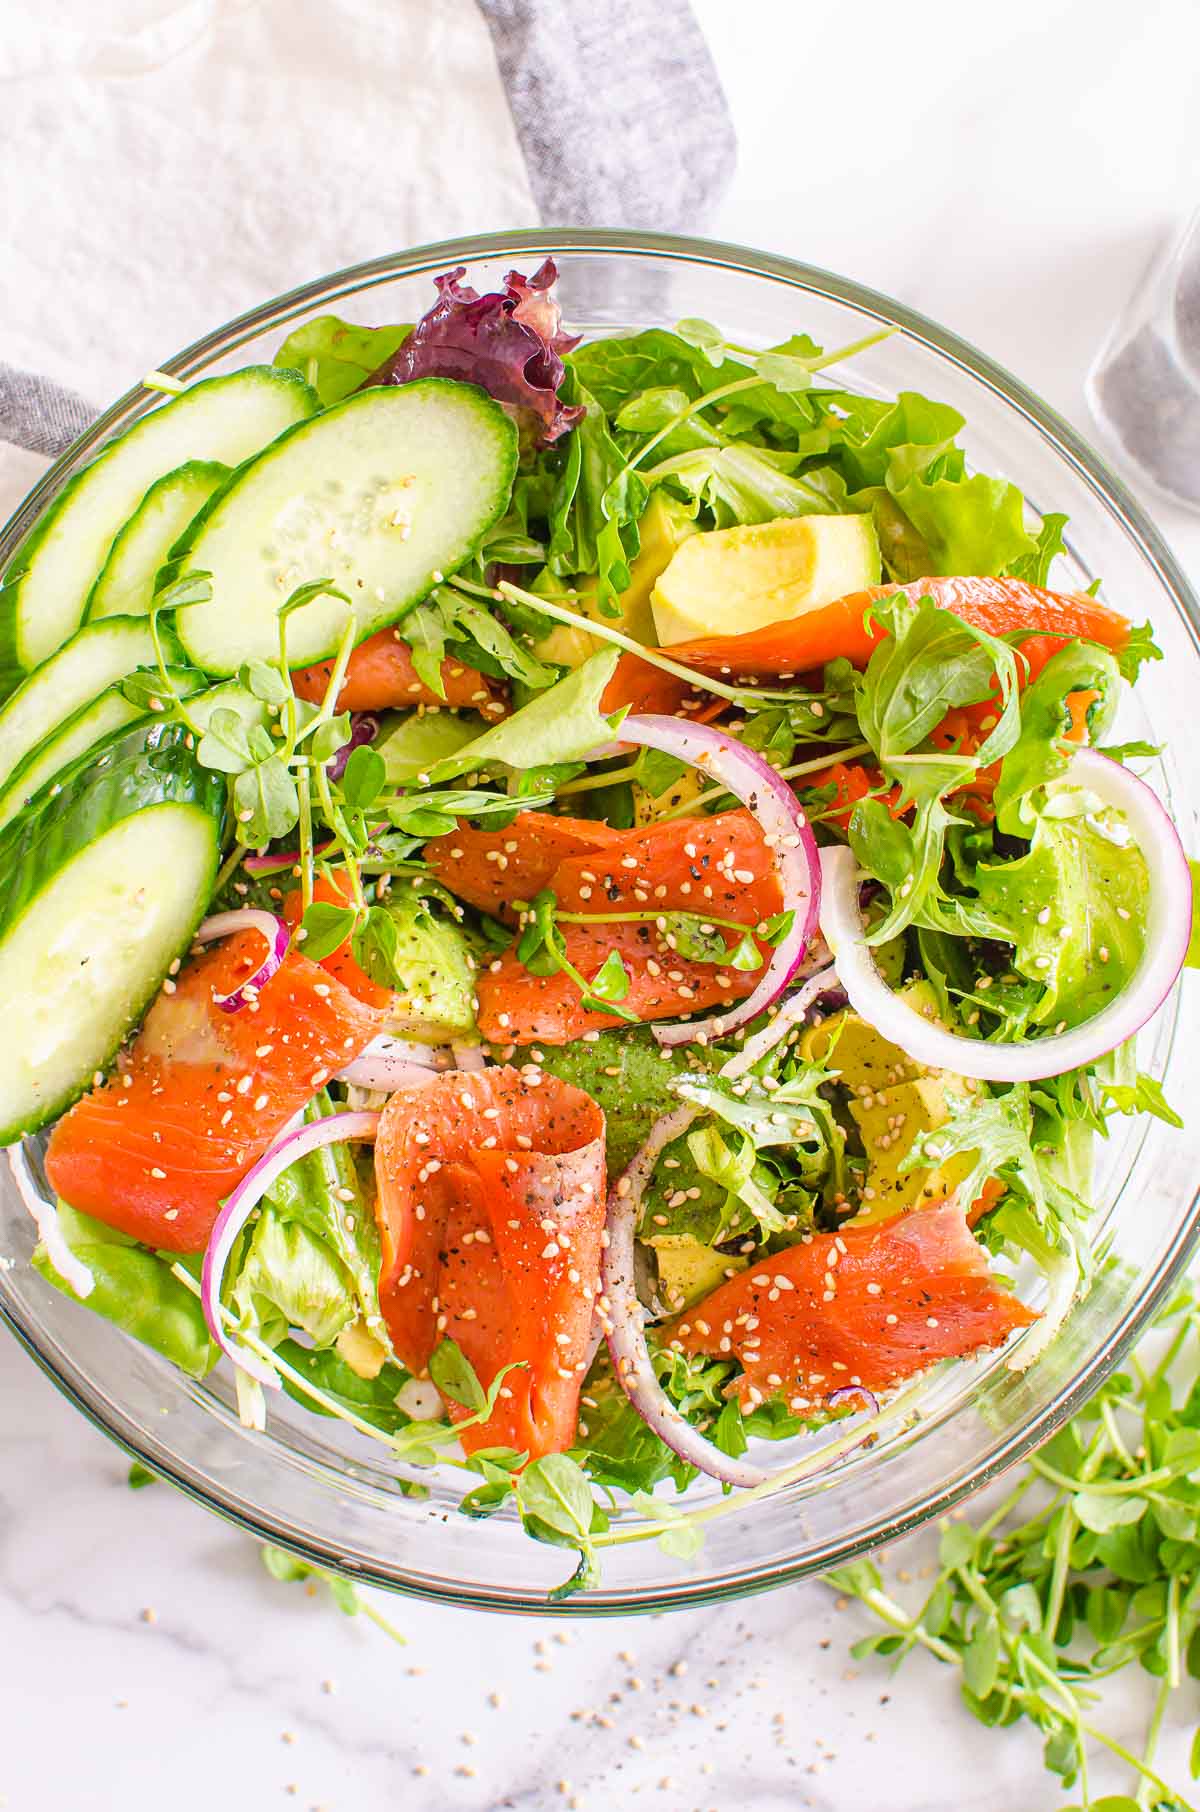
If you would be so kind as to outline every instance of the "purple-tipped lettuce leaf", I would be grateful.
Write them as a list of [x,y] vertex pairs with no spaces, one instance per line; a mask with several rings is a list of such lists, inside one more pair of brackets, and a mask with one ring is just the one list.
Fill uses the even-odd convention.
[[516,414],[518,425],[541,444],[550,444],[572,428],[586,411],[562,404],[557,394],[564,375],[562,355],[578,344],[578,337],[561,332],[561,312],[552,292],[558,273],[554,261],[548,258],[529,279],[514,270],[505,277],[505,291],[481,295],[460,281],[466,270],[461,266],[434,279],[439,298],[396,351],[362,386],[405,383],[432,375],[477,384]]

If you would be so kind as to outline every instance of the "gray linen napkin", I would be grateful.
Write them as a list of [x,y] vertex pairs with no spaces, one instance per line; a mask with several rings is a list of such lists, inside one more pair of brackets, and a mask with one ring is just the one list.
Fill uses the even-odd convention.
[[[475,0],[488,25],[538,209],[545,224],[690,231],[703,222],[732,173],[737,141],[711,54],[687,0],[656,0],[651,26],[642,0]],[[65,450],[99,412],[87,400],[41,376],[0,363],[0,438],[34,452],[55,456]]]

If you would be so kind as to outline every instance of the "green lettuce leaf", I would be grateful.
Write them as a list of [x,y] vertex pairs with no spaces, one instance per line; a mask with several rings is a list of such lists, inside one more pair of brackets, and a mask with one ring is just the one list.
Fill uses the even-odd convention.
[[189,1376],[203,1379],[221,1356],[209,1336],[198,1296],[171,1273],[172,1256],[161,1256],[97,1220],[60,1202],[58,1209],[60,1227],[69,1248],[92,1273],[94,1287],[86,1299],[79,1297],[54,1268],[42,1246],[35,1248],[32,1264],[51,1285],[170,1360]]
[[1123,825],[1114,814],[1092,815],[1087,812],[1090,796],[1059,783],[1050,790],[1046,809],[1037,817],[1029,853],[1012,861],[978,865],[977,882],[981,905],[1015,947],[1013,966],[1045,990],[1032,1016],[1035,1023],[1076,1025],[1106,1006],[1128,982],[1143,953],[1142,930],[1149,888],[1145,859],[1135,845],[1122,839]]
[[1029,836],[1037,816],[1030,795],[1040,786],[1063,775],[1069,764],[1069,746],[1063,740],[1073,721],[1067,700],[1071,693],[1090,691],[1100,695],[1087,709],[1089,739],[1093,745],[1107,735],[1115,718],[1122,681],[1117,661],[1108,650],[1087,642],[1072,642],[1051,658],[1020,700],[1020,734],[1004,759],[993,797],[1001,830],[1012,835]]
[[265,1205],[256,1220],[228,1301],[242,1329],[251,1330],[272,1347],[292,1328],[305,1332],[317,1347],[329,1347],[356,1316],[357,1306],[349,1275],[325,1243],[300,1220],[290,1219]]
[[273,358],[275,368],[299,371],[312,385],[325,406],[331,405],[358,389],[397,349],[412,329],[406,325],[388,325],[371,328],[354,325],[329,313],[306,322],[286,337]]
[[521,769],[548,766],[583,759],[614,738],[622,714],[604,715],[599,704],[618,664],[619,650],[610,647],[593,654],[578,668],[503,721],[491,727],[457,753],[439,763],[429,776],[434,786],[469,771],[483,769],[495,764]]

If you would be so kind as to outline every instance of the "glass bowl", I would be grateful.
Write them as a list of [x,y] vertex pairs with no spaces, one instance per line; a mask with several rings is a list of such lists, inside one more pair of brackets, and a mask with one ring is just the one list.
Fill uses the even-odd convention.
[[[226,1367],[200,1385],[47,1286],[29,1264],[34,1230],[6,1173],[0,1203],[0,1315],[51,1379],[98,1427],[193,1497],[252,1533],[361,1580],[425,1597],[491,1609],[599,1614],[680,1607],[756,1591],[829,1568],[944,1512],[1044,1441],[1120,1360],[1183,1270],[1197,1232],[1200,1115],[1182,1132],[1156,1121],[1120,1120],[1098,1154],[1095,1228],[1111,1260],[1048,1352],[1021,1374],[995,1354],[939,1371],[921,1388],[919,1418],[892,1424],[873,1446],[856,1448],[826,1471],[710,1523],[704,1549],[690,1562],[667,1556],[649,1539],[606,1550],[601,1587],[551,1607],[545,1594],[570,1570],[570,1555],[532,1542],[508,1513],[475,1523],[454,1512],[462,1483],[431,1473],[427,1499],[406,1497],[385,1452],[285,1399],[271,1402],[267,1433],[241,1428]],[[956,406],[967,420],[963,441],[973,465],[1016,481],[1035,510],[1068,512],[1070,581],[1081,587],[1100,575],[1108,598],[1135,619],[1150,617],[1166,658],[1146,669],[1121,733],[1167,744],[1153,776],[1191,848],[1200,782],[1200,745],[1188,700],[1200,687],[1196,601],[1162,541],[1133,498],[1068,426],[1015,380],[959,339],[885,297],[819,270],[734,246],[643,235],[558,230],[453,241],[379,259],[321,279],[249,312],[160,366],[189,378],[270,357],[287,328],[328,309],[359,322],[414,320],[431,302],[431,275],[461,262],[478,289],[493,288],[507,268],[557,256],[564,309],[571,327],[596,336],[703,315],[741,343],[768,345],[803,329],[829,348],[856,340],[885,322],[901,331],[840,369],[840,381],[875,395],[916,389]],[[115,403],[42,479],[0,537],[4,558],[52,496],[113,434],[160,400],[140,387]],[[1179,1104],[1190,1104],[1199,1040],[1174,998],[1142,1037],[1141,1067],[1162,1078]],[[718,1504],[719,1488],[704,1479],[690,1489],[688,1505]]]

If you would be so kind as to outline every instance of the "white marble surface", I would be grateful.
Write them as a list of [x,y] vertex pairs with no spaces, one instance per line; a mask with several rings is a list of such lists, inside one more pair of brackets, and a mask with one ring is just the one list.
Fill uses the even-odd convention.
[[[12,1812],[194,1812],[293,1805],[330,1812],[442,1812],[443,1808],[663,1807],[663,1812],[766,1812],[810,1805],[826,1812],[1049,1812],[1062,1804],[1029,1732],[985,1734],[960,1712],[945,1670],[916,1659],[894,1683],[875,1663],[851,1670],[845,1649],[861,1625],[815,1584],[729,1608],[599,1625],[476,1617],[398,1600],[386,1607],[410,1639],[401,1652],[367,1623],[267,1577],[250,1542],[161,1485],[130,1494],[123,1458],[66,1406],[12,1344],[0,1347],[0,1805]],[[699,0],[737,116],[742,160],[714,230],[841,270],[895,293],[989,349],[1082,426],[1082,374],[1156,238],[1194,197],[1196,68],[1182,48],[1192,8],[1169,0],[1018,0],[1001,11],[938,0],[903,9],[881,0],[815,10],[788,0]],[[358,217],[327,263],[368,255],[397,236]],[[1200,579],[1200,525],[1158,510],[1159,522]],[[1141,1706],[1137,1688],[1124,1683],[1108,1714],[1113,1731],[1132,1730]],[[1167,1732],[1165,1769],[1183,1782],[1187,1732]],[[297,31],[316,30],[308,7],[297,9]]]

